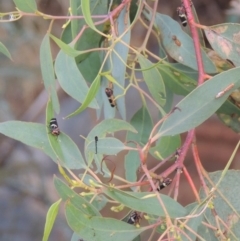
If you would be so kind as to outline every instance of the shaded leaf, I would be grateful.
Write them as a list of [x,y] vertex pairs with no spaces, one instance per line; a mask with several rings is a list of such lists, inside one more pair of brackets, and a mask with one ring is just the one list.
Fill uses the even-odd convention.
[[[51,146],[58,159],[58,163],[67,168],[72,169],[78,169],[85,168],[86,166],[83,158],[80,151],[77,146],[69,136],[62,132],[61,132],[59,136],[57,136],[50,134],[48,135],[48,139]],[[49,125],[50,121],[54,116],[51,101],[49,101],[47,106],[46,113],[46,127],[45,132],[49,133]]]
[[[155,146],[150,149],[150,152],[155,158],[163,160],[164,159],[168,157],[172,154],[176,152],[176,151],[181,145],[181,139],[180,135],[175,135],[177,136],[166,136],[160,137],[160,138]],[[160,157],[162,158],[159,158]]]
[[158,68],[163,78],[164,82],[175,94],[180,95],[186,95],[195,88],[196,88],[197,84],[197,80],[193,79],[187,75],[182,71],[181,71],[178,69],[174,68],[174,66],[169,64],[165,65],[166,64],[160,64]]
[[[227,238],[233,240],[237,240],[240,236],[240,231],[239,227],[240,223],[240,196],[235,194],[240,193],[240,186],[236,185],[240,180],[240,170],[227,170],[224,177],[218,185],[216,191],[214,191],[214,196],[213,201],[216,212],[221,219],[226,223],[228,228],[226,232]],[[216,186],[223,174],[221,170],[216,172],[210,173],[208,174],[212,182],[212,184],[207,180],[205,180],[209,190]],[[215,218],[211,212],[206,212],[205,214],[209,224],[216,227]],[[203,190],[201,190],[200,195],[201,198],[206,198],[205,194]],[[232,233],[228,232],[231,231]],[[225,230],[225,228],[222,229]]]
[[54,177],[54,184],[57,191],[60,196],[63,200],[64,201],[71,201],[72,205],[74,205],[81,213],[92,217],[93,216],[101,216],[97,209],[91,204],[86,200],[74,191],[60,179],[56,177]]
[[60,107],[56,89],[56,84],[54,71],[53,62],[51,51],[49,36],[50,35],[46,34],[41,44],[40,51],[40,60],[41,70],[45,88],[47,92],[48,92],[50,96],[52,101],[53,107],[56,113],[59,113],[60,109]]
[[[147,143],[150,133],[153,127],[153,125],[151,117],[146,107],[144,106],[143,106],[135,113],[130,122],[130,123],[137,131],[137,133],[132,132],[128,132],[127,135],[126,141],[134,141],[140,144],[144,144]],[[125,157],[125,163],[124,161],[126,179],[129,181],[133,182],[137,180],[137,171],[140,165],[140,161],[138,152],[134,151],[129,151],[127,155]]]
[[66,205],[66,215],[67,221],[69,225],[74,231],[77,234],[84,239],[94,241],[131,241],[142,232],[146,230],[146,228],[137,228],[134,226],[118,220],[112,218],[94,217],[89,218],[80,211],[69,202]]
[[[111,187],[109,188],[104,189],[104,193],[111,198],[132,209],[138,211],[142,212],[146,212],[147,214],[151,214],[163,217],[167,216],[166,215],[157,198],[152,192],[124,192],[114,188]],[[171,198],[165,195],[161,194],[160,195],[160,196],[168,213],[168,215],[172,218],[181,217],[186,215],[186,211],[185,208]]]
[[164,83],[161,75],[157,69],[157,66],[154,66],[154,64],[142,55],[138,55],[138,60],[140,65],[142,69],[142,73],[144,78],[144,80],[152,96],[159,105],[164,106],[166,102],[166,93]]

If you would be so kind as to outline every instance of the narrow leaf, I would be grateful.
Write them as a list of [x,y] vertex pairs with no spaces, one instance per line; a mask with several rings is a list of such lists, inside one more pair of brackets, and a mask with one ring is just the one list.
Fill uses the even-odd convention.
[[[140,144],[144,144],[147,143],[149,136],[153,126],[153,123],[150,115],[146,107],[144,106],[143,106],[135,113],[130,122],[130,123],[137,131],[137,133],[129,132],[128,131],[126,140],[129,141],[134,141]],[[126,179],[133,182],[137,180],[137,171],[140,165],[139,155],[138,152],[134,151],[129,151],[127,155],[125,157],[125,164],[124,162],[125,167]]]
[[153,64],[153,63],[147,59],[147,58],[142,55],[138,55],[138,60],[140,65],[143,70],[142,69],[142,73],[144,77],[145,82],[152,96],[159,105],[164,106],[166,102],[166,93],[164,83],[161,75],[157,69],[156,65],[155,68]]
[[76,57],[81,54],[84,52],[82,51],[80,51],[76,50],[69,45],[65,43],[61,40],[57,38],[51,34],[50,35],[50,36],[54,41],[61,49],[64,53],[71,57]]
[[6,47],[0,42],[0,52],[6,56],[10,59],[12,60],[11,54],[10,53]]
[[89,26],[90,27],[94,30],[97,30],[95,26],[91,17],[91,13],[90,4],[91,6],[90,2],[92,1],[89,0],[87,1],[81,1],[81,6],[83,15],[86,22]]
[[37,11],[37,5],[35,1],[36,0],[13,0],[16,6],[20,11],[29,13],[33,13]]
[[88,107],[88,106],[94,99],[99,89],[100,85],[100,76],[98,75],[95,79],[93,83],[91,85],[89,89],[86,97],[81,106],[75,111],[71,114],[66,117],[67,118],[69,118],[79,114]]
[[[75,59],[69,56],[62,51],[60,51],[56,59],[55,66],[55,71],[59,82],[61,86],[64,90],[67,93],[72,97],[81,103],[84,101],[87,95],[89,89],[85,81],[76,64]],[[89,105],[89,107],[94,108],[98,108],[98,105],[95,99]]]
[[155,195],[151,192],[124,192],[114,188],[111,187],[109,188],[104,189],[104,193],[108,196],[126,206],[134,210],[142,212],[146,212],[146,213],[159,216],[164,217],[168,215],[173,218],[180,217],[186,216],[186,212],[185,208],[171,198],[165,195],[161,194],[160,193],[160,197],[166,209],[168,214],[165,213],[159,202],[159,201]]
[[45,226],[44,229],[44,233],[42,241],[47,241],[51,232],[53,226],[57,215],[58,214],[59,206],[61,202],[61,199],[56,202],[52,204],[48,211],[46,218]]
[[45,88],[46,90],[49,94],[53,104],[53,107],[56,113],[59,113],[60,109],[60,107],[56,89],[56,84],[54,71],[53,62],[51,51],[49,36],[50,35],[46,34],[41,44],[40,51],[40,58],[41,70]]

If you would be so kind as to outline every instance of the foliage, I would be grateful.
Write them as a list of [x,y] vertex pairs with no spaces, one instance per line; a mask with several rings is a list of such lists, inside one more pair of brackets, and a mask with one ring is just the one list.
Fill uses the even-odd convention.
[[[153,240],[151,235],[158,234],[158,240],[198,240],[237,240],[240,212],[239,202],[233,193],[239,193],[238,188],[229,191],[225,190],[236,183],[239,175],[237,171],[229,171],[227,166],[224,172],[207,174],[202,167],[197,152],[197,147],[193,142],[195,128],[216,113],[223,122],[238,133],[240,116],[239,101],[240,78],[239,71],[239,24],[226,23],[210,27],[200,25],[197,21],[197,15],[193,21],[193,13],[188,0],[184,0],[182,5],[192,33],[192,37],[173,19],[156,11],[158,0],[150,7],[145,0],[102,1],[98,0],[83,1],[70,0],[70,9],[68,15],[61,17],[67,20],[61,37],[57,37],[52,34],[53,21],[59,18],[39,12],[35,0],[14,0],[17,11],[9,13],[1,13],[1,22],[17,21],[23,17],[36,16],[51,20],[48,30],[42,41],[40,49],[40,62],[44,86],[50,97],[46,109],[46,125],[11,120],[0,124],[0,133],[29,145],[40,149],[58,164],[59,170],[65,181],[55,178],[54,185],[61,199],[52,205],[48,212],[43,240],[47,240],[56,217],[60,203],[64,203],[65,213],[68,224],[73,231],[72,241],[80,240],[91,241],[122,241],[141,240],[141,233],[150,231],[149,240]],[[94,127],[85,139],[83,155],[72,139],[60,130],[60,135],[54,135],[51,129],[59,127],[49,125],[51,119],[61,111],[56,88],[56,80],[66,93],[80,103],[79,107],[65,118],[72,118],[89,108],[95,109],[99,118],[103,112],[104,119]],[[184,207],[177,202],[179,180],[182,169],[189,182],[197,201]],[[194,159],[203,188],[199,194],[183,162],[187,151],[192,143]],[[141,99],[141,105],[128,122],[126,96],[131,90],[137,90]],[[148,30],[141,46],[137,47],[130,42],[132,30],[136,23],[141,23]],[[115,165],[110,155],[116,155],[123,150],[127,151],[124,162],[126,178],[115,174]],[[160,190],[171,183],[167,177],[177,169],[172,187],[175,187],[173,197],[160,194]],[[153,53],[146,48],[151,32],[159,42],[159,54]],[[103,207],[110,208],[111,212],[122,212],[122,220],[104,216],[100,212]],[[148,154],[158,160],[159,164],[150,170],[146,167]],[[177,160],[161,174],[156,174],[156,170],[168,160]],[[51,40],[61,48],[55,60],[51,53]],[[0,42],[0,52],[11,59],[11,55],[5,46]],[[114,133],[119,131],[126,133],[126,141],[115,138]],[[212,48],[208,50],[201,38],[204,32]],[[141,218],[131,220],[131,212],[124,218],[129,209],[137,213]],[[174,95],[185,96],[177,105],[173,106]],[[185,142],[181,144],[180,133],[189,132]],[[158,116],[158,120],[152,118],[151,110]],[[143,172],[141,178],[137,175],[140,168]],[[103,183],[103,177],[108,177],[108,183]],[[118,186],[113,184],[117,180],[123,184]],[[73,169],[78,170],[78,175],[73,173]],[[147,221],[144,225],[140,225],[143,220]],[[115,118],[118,112],[120,119]],[[234,153],[229,162],[233,159]]]

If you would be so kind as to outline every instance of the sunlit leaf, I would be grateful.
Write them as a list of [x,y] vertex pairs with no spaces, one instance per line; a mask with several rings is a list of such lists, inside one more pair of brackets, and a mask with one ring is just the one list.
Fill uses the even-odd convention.
[[61,202],[61,199],[56,202],[52,204],[48,211],[46,218],[45,226],[44,231],[44,233],[42,241],[47,241],[51,232],[53,226],[57,215],[58,214],[59,206]]
[[91,85],[89,89],[86,97],[81,106],[75,111],[71,114],[66,117],[67,118],[69,118],[79,114],[88,107],[88,106],[94,99],[99,89],[100,85],[100,77],[99,74]]
[[[176,105],[177,109],[169,116],[163,124],[161,128],[159,133],[161,136],[174,135],[187,131],[199,125],[213,114],[215,113],[228,97],[231,92],[235,89],[240,87],[240,81],[239,68],[235,68],[224,72],[213,77],[211,79],[195,89],[181,101]],[[225,94],[224,90],[230,86],[233,86]],[[216,97],[222,92],[224,93],[218,98]]]
[[37,5],[35,1],[36,0],[13,0],[17,8],[23,12],[32,13],[36,12],[37,10]]

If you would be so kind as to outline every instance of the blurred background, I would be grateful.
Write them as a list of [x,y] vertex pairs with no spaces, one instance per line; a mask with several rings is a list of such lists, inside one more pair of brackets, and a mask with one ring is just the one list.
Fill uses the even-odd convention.
[[[40,151],[26,146],[0,134],[0,241],[37,241],[42,239],[46,213],[51,204],[59,199],[52,182],[54,174],[58,175],[57,165]],[[18,21],[9,23],[0,23],[0,40],[8,49],[12,55],[13,63],[0,53],[0,121],[17,120],[45,123],[45,108],[48,97],[43,85],[39,60],[39,50],[41,42],[49,26],[49,22],[39,17],[25,17]],[[220,122],[218,118],[214,116],[197,128],[196,135],[201,159],[207,171],[219,170],[224,167],[239,139],[239,136]],[[81,150],[83,146],[83,140],[79,135],[86,136],[92,127],[97,123],[95,112],[90,110],[86,110],[78,116],[65,121],[61,119],[80,106],[80,105],[61,90],[57,92],[61,102],[61,111],[58,120],[60,128],[72,138]],[[232,5],[226,0],[201,0],[193,1],[201,24],[210,26],[226,22],[239,22],[239,16],[235,15],[237,5]],[[69,1],[63,0],[37,0],[39,10],[47,14],[56,15],[67,15]],[[63,211],[61,211],[54,226],[49,241],[69,241],[73,232],[67,227]],[[176,9],[180,4],[180,0],[159,0],[159,12],[166,14],[178,20]],[[181,180],[179,202],[185,205],[195,200],[189,191],[189,186],[183,177]],[[127,119],[131,120],[132,114],[140,107],[135,95],[127,95],[128,110]],[[145,36],[145,29],[140,25],[136,25],[133,31],[132,41],[135,45],[139,45]],[[199,187],[196,172],[190,152],[185,163],[196,183]],[[14,11],[13,1],[0,0],[0,13]],[[63,21],[55,21],[52,33],[59,37],[62,30]],[[123,155],[118,155],[118,172],[123,172]],[[239,151],[231,168],[240,169]],[[157,42],[152,38],[149,43],[149,47],[152,51],[157,50]],[[57,55],[58,49],[53,45],[53,57]],[[154,160],[149,160],[150,165],[154,165]],[[235,7],[231,11],[231,6]]]

